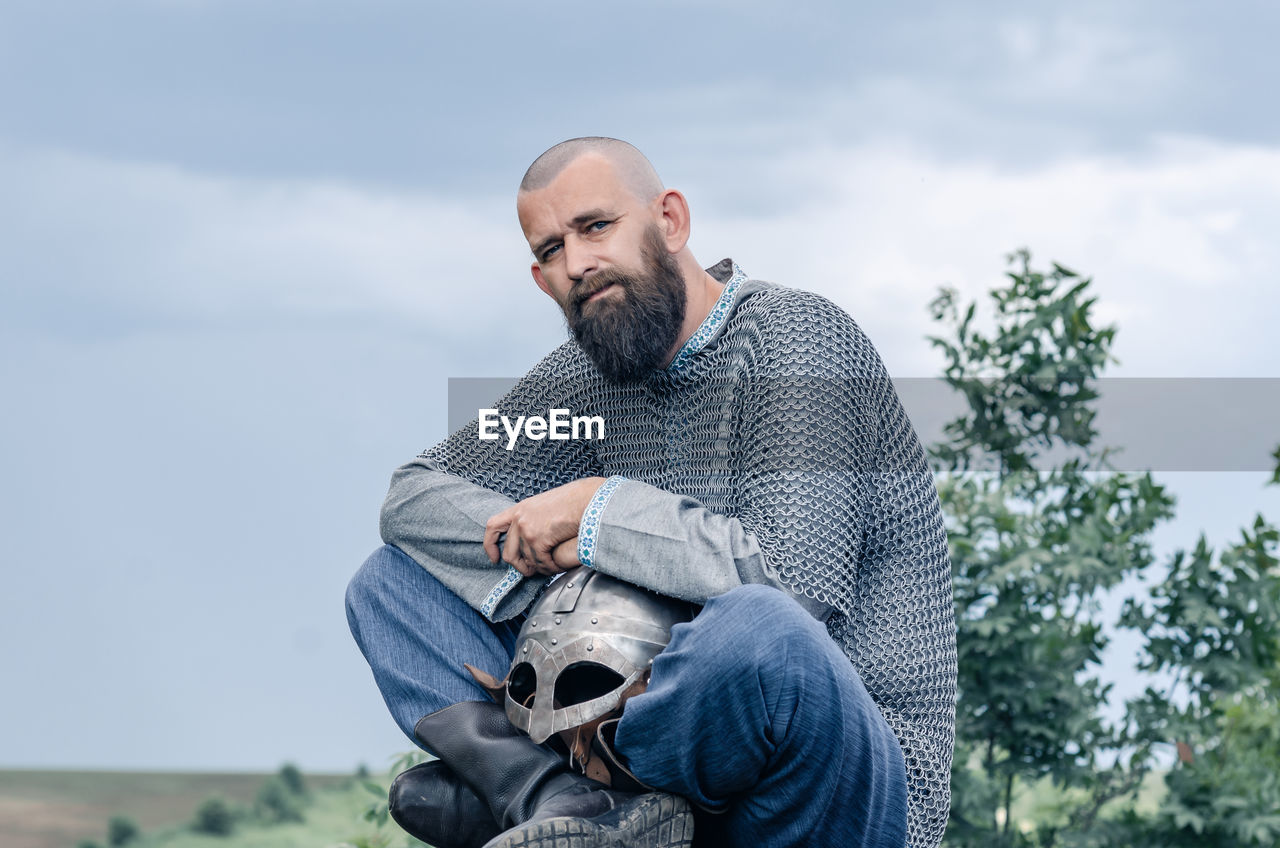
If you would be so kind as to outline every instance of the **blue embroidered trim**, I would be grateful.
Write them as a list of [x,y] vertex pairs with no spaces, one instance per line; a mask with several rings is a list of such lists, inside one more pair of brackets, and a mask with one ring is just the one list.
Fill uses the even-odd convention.
[[481,606],[481,612],[488,620],[493,621],[493,615],[497,606],[523,578],[522,574],[509,564],[507,572],[489,594]]
[[731,276],[709,314],[682,347],[668,367],[668,371],[677,371],[694,355],[702,349],[719,328],[728,314],[737,290],[747,277],[741,268],[734,262]]
[[628,478],[614,475],[601,485],[584,511],[579,527],[578,538],[578,559],[585,566],[592,567],[599,522],[606,504],[619,485]]

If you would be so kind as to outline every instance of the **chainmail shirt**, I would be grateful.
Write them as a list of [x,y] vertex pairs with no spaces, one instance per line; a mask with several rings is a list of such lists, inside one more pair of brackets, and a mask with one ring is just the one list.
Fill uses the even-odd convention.
[[941,841],[949,809],[957,666],[950,569],[940,506],[924,453],[875,349],[852,319],[830,301],[811,293],[748,279],[728,259],[708,271],[727,284],[712,312],[670,365],[635,386],[607,383],[573,340],[547,355],[495,406],[504,416],[547,415],[553,408],[604,418],[605,438],[568,440],[481,440],[474,421],[397,471],[382,515],[383,540],[402,548],[458,594],[495,621],[521,613],[545,582],[490,563],[478,545],[486,518],[514,502],[582,477],[609,476],[585,512],[579,534],[579,557],[584,564],[663,593],[700,602],[744,582],[764,582],[787,590],[826,623],[899,740],[905,759],[908,790],[908,846],[931,848]]

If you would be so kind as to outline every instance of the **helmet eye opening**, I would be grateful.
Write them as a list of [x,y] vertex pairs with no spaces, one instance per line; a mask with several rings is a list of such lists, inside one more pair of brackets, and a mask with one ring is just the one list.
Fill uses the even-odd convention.
[[525,662],[517,665],[510,673],[507,688],[508,695],[515,703],[531,708],[537,685],[536,672],[531,664]]
[[590,662],[576,662],[565,668],[557,678],[555,686],[555,702],[563,708],[583,703],[613,692],[624,684],[625,678],[616,671],[598,663]]

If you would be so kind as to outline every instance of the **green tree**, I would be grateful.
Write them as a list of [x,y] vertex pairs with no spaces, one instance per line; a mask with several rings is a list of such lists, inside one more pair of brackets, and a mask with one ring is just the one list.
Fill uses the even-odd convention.
[[108,828],[107,843],[114,848],[118,848],[136,840],[140,833],[140,829],[134,820],[126,816],[117,815],[111,817],[108,822]]
[[[931,451],[944,470],[938,484],[947,518],[955,580],[960,674],[952,814],[947,837],[951,846],[1273,846],[1280,835],[1280,529],[1259,515],[1236,542],[1215,554],[1202,535],[1191,551],[1178,551],[1165,563],[1153,564],[1149,532],[1172,515],[1172,500],[1150,475],[1113,473],[1093,427],[1096,382],[1108,362],[1116,328],[1093,325],[1088,280],[1059,265],[1034,271],[1026,250],[1011,255],[1007,282],[990,293],[990,331],[979,330],[978,304],[959,305],[955,292],[945,290],[933,303],[934,315],[952,334],[932,340],[947,355],[946,380],[966,399],[967,411],[946,427],[947,442]],[[1145,646],[1139,669],[1171,683],[1130,700],[1123,719],[1111,725],[1100,717],[1108,692],[1095,675],[1109,624],[1143,633]],[[1147,597],[1128,600],[1118,621],[1103,621],[1099,599],[1126,577],[1140,573],[1157,581]],[[1055,804],[1033,821],[1015,822],[1016,789],[1047,780],[1059,790]],[[1167,790],[1155,815],[1140,813],[1133,802],[1140,782],[1156,764],[1166,771]],[[1280,485],[1279,447],[1272,482]]]
[[280,768],[278,776],[290,793],[301,799],[309,798],[309,790],[302,772],[295,764],[285,763]]
[[[1280,562],[1277,558],[1280,529],[1260,516],[1216,557],[1202,535],[1193,550],[1176,552],[1164,580],[1153,588],[1148,602],[1130,601],[1124,612],[1124,623],[1148,634],[1142,669],[1172,675],[1174,683],[1162,692],[1150,687],[1134,706],[1150,739],[1177,743],[1178,757],[1166,777],[1168,790],[1154,823],[1148,828],[1150,845],[1200,847],[1273,846],[1280,842]],[[1280,449],[1275,477],[1280,479]]]
[[260,788],[255,801],[255,812],[262,821],[269,823],[301,822],[305,820],[302,800],[290,790],[287,784],[277,775],[266,780]]
[[[991,331],[979,330],[978,304],[959,305],[955,291],[944,290],[932,304],[934,318],[952,331],[950,336],[930,339],[946,356],[945,380],[965,398],[967,410],[944,428],[949,440],[930,451],[941,468],[939,491],[946,515],[955,583],[959,657],[958,741],[953,773],[953,809],[947,837],[950,845],[1004,846],[1059,843],[1064,830],[1090,830],[1107,801],[1135,790],[1146,770],[1146,750],[1133,753],[1132,727],[1107,725],[1100,716],[1109,691],[1095,676],[1106,639],[1100,604],[1102,595],[1151,563],[1150,530],[1172,514],[1172,499],[1148,475],[1108,473],[1107,452],[1095,444],[1094,409],[1096,382],[1108,362],[1116,328],[1094,326],[1088,280],[1055,263],[1048,271],[1033,270],[1028,251],[1012,254],[1006,284],[990,291]],[[1015,789],[1046,778],[1065,792],[1054,822],[1015,823]]]
[[210,835],[227,836],[233,833],[235,825],[235,813],[231,806],[225,799],[216,796],[207,799],[197,808],[191,828],[195,832]]

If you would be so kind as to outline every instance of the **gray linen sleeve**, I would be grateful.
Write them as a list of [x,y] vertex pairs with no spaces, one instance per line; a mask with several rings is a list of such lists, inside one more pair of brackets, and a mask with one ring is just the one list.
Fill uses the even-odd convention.
[[[396,470],[380,516],[382,540],[401,549],[475,609],[494,621],[505,620],[523,611],[547,581],[545,577],[525,578],[504,562],[491,563],[483,549],[484,526],[490,517],[520,500],[577,479],[599,474],[593,448],[589,440],[516,439],[509,447],[507,439],[479,439],[478,418]],[[592,407],[590,381],[594,373],[576,345],[566,344],[549,354],[493,406],[514,421],[520,415],[548,416],[553,408],[585,413]]]
[[623,480],[610,495],[597,528],[592,565],[665,594],[701,603],[744,583],[766,583],[770,581],[758,541],[742,527],[740,520],[713,512],[694,499],[669,492],[640,481]]
[[613,493],[599,523],[593,561],[595,567],[661,593],[701,603],[741,585],[752,583],[769,584],[788,592],[815,618],[826,621],[832,607],[785,585],[767,567],[758,539],[744,527],[739,519],[715,513],[693,498],[674,494],[640,481],[624,480]]
[[487,519],[516,501],[446,471],[441,462],[421,456],[395,470],[382,510],[379,528],[383,541],[404,551],[462,599],[494,621],[502,621],[519,613],[533,600],[546,578],[521,579],[511,576],[512,569],[504,563],[492,564],[482,546]]

